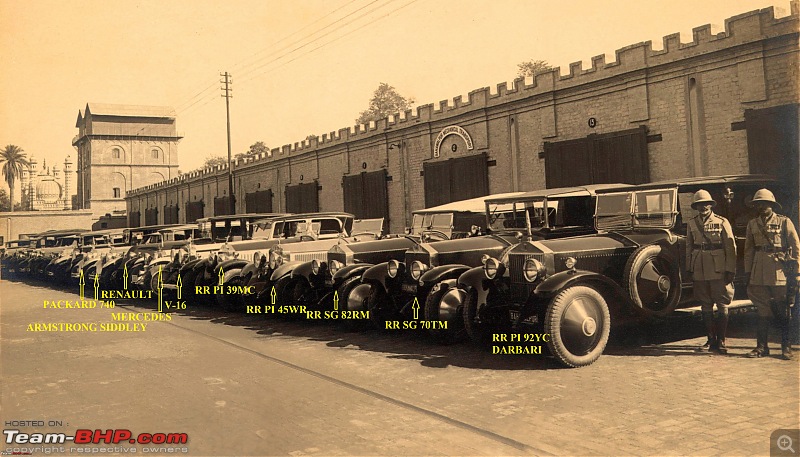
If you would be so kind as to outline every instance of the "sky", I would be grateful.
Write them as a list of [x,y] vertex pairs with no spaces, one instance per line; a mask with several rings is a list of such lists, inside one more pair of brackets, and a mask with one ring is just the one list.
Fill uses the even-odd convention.
[[232,74],[231,129],[233,153],[246,152],[251,144],[261,141],[273,148],[351,126],[381,81],[388,83],[417,106],[466,95],[472,90],[514,80],[519,62],[541,59],[569,74],[569,63],[580,61],[589,69],[592,57],[606,53],[606,63],[615,61],[615,49],[651,39],[654,49],[663,49],[662,37],[679,31],[682,43],[692,41],[692,28],[711,23],[713,33],[724,31],[724,20],[730,16],[775,5],[777,17],[789,15],[789,1],[751,0],[582,1],[506,0],[220,0],[126,1],[0,0],[0,148],[12,143],[49,164],[62,163],[67,155],[76,156],[72,143],[78,113],[90,102],[175,107],[178,132],[184,137],[178,147],[180,169],[185,172],[200,167],[206,157],[227,155],[226,119],[220,72]]

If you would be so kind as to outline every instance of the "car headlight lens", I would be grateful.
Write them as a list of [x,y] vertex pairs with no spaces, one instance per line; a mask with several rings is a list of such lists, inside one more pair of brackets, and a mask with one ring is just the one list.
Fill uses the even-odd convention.
[[531,258],[526,260],[523,267],[523,274],[526,280],[530,282],[534,282],[544,271],[544,267],[541,262],[535,259]]
[[332,275],[336,274],[336,272],[342,268],[343,264],[340,262],[336,260],[332,260],[329,265],[329,270],[331,274]]
[[390,278],[396,278],[398,274],[399,270],[399,262],[396,260],[390,260],[388,263],[388,268],[387,272]]
[[253,263],[257,265],[258,265],[260,259],[262,254],[258,251],[254,253],[253,258]]
[[415,281],[420,279],[421,276],[426,269],[426,265],[419,261],[413,261],[410,267],[410,272],[411,276]]
[[320,270],[320,263],[317,259],[313,259],[311,263],[311,268],[312,272],[314,275],[318,275]]
[[565,264],[566,268],[570,269],[574,268],[578,260],[573,257],[569,257],[565,259]]
[[491,280],[495,278],[497,274],[500,267],[500,263],[499,260],[489,257],[484,264],[484,272],[486,277]]

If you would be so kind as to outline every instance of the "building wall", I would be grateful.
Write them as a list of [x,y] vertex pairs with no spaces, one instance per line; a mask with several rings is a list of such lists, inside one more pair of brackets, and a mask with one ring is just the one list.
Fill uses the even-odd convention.
[[20,235],[27,235],[39,233],[49,230],[70,229],[87,229],[92,225],[93,215],[92,211],[25,211],[21,212],[5,213],[0,218],[0,234],[3,238],[4,242],[19,239]]
[[[412,211],[424,207],[424,180],[421,174],[427,162],[485,153],[491,164],[488,168],[490,193],[545,188],[544,143],[583,138],[646,126],[648,137],[649,176],[652,181],[691,176],[746,173],[750,170],[746,130],[735,127],[744,120],[744,110],[798,103],[800,82],[798,55],[798,2],[793,2],[791,16],[775,19],[771,8],[742,14],[727,20],[723,33],[711,34],[710,25],[694,29],[692,42],[681,44],[679,34],[665,36],[658,51],[647,41],[616,50],[614,62],[606,62],[604,56],[592,57],[590,68],[584,69],[580,62],[571,64],[566,75],[558,69],[538,74],[532,80],[518,79],[510,86],[502,82],[493,90],[487,87],[470,92],[465,101],[461,96],[416,108],[365,127],[346,128],[279,148],[233,165],[237,188],[237,211],[244,212],[244,194],[259,184],[274,191],[273,210],[285,209],[284,187],[317,179],[321,187],[320,210],[343,210],[342,177],[385,168],[391,180],[387,184],[392,232],[402,230]],[[205,190],[188,192],[186,199],[205,199],[207,216],[212,215],[214,196],[227,194],[227,166],[195,172],[130,191],[128,198],[129,211],[147,199],[176,187]],[[433,157],[437,135],[448,126],[461,126],[473,141],[471,149],[459,135],[448,135],[442,140],[439,157]]]

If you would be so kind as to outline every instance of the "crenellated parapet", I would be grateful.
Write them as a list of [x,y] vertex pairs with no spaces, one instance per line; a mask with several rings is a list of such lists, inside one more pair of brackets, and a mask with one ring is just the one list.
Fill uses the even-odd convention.
[[[399,131],[423,124],[436,123],[447,125],[455,117],[521,100],[529,100],[532,106],[552,106],[561,94],[574,93],[577,88],[590,87],[594,84],[632,84],[642,84],[647,75],[684,66],[693,59],[733,50],[754,48],[753,44],[789,36],[797,38],[800,22],[800,9],[797,1],[792,1],[790,16],[776,18],[773,7],[740,14],[725,20],[723,32],[713,33],[709,24],[693,28],[691,42],[681,42],[680,34],[675,33],[664,36],[659,49],[654,49],[651,41],[635,43],[615,50],[613,61],[607,61],[607,55],[591,56],[589,67],[585,68],[583,62],[573,62],[563,68],[558,67],[537,73],[531,78],[518,78],[509,82],[501,82],[492,87],[482,87],[471,91],[465,96],[460,95],[434,103],[425,104],[371,123],[345,127],[275,148],[270,151],[246,158],[233,164],[234,171],[309,155],[321,151],[341,151],[339,147],[363,140],[374,140],[390,131]],[[227,173],[227,165],[188,173],[172,181],[153,185],[162,187]],[[648,108],[631,103],[626,109],[631,121],[647,119]],[[548,114],[549,130],[541,132],[543,137],[555,137],[555,112]],[[132,191],[132,195],[156,189],[150,186]],[[635,99],[640,94],[633,92],[628,96]]]

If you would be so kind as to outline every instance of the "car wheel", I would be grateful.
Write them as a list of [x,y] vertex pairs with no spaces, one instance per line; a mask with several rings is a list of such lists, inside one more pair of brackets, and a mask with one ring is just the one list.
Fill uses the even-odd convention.
[[[236,312],[242,310],[242,296],[239,294],[219,294],[215,295],[218,305],[221,305],[227,312]],[[224,290],[227,291],[229,286],[236,288],[237,287],[244,285],[241,276],[234,276],[229,281],[224,284]]]
[[[385,330],[387,321],[392,320],[393,316],[393,308],[389,301],[390,299],[380,285],[370,284],[361,284],[369,287],[369,292],[364,302],[369,312],[369,318],[375,328],[381,331]],[[350,305],[350,300],[348,300],[348,308]]]
[[[370,293],[370,288],[369,284],[362,284],[359,276],[348,278],[339,288],[338,291],[339,300],[342,305],[340,310],[351,311],[368,311],[366,300]],[[340,319],[341,325],[344,330],[352,332],[365,330],[367,319]]]
[[610,315],[606,301],[596,289],[586,286],[571,286],[563,290],[553,298],[545,314],[544,329],[550,336],[548,344],[551,354],[563,364],[570,367],[577,367],[589,365],[598,359],[605,348],[608,341],[610,330]]
[[679,266],[677,260],[659,245],[645,245],[636,250],[631,256],[626,265],[623,280],[623,286],[628,292],[631,299],[645,314],[660,316],[670,314],[677,306],[681,298],[681,278]]
[[490,342],[494,333],[506,333],[510,331],[511,323],[511,319],[508,310],[496,307],[484,307],[483,312],[478,317],[477,305],[477,293],[474,291],[469,291],[464,293],[463,319],[465,332],[473,342],[480,344],[486,344]]
[[463,305],[466,293],[462,289],[441,285],[440,289],[434,292],[429,293],[425,303],[424,314],[425,320],[432,321],[445,322],[446,329],[433,329],[427,331],[437,342],[444,344],[452,344],[461,340],[466,335],[464,326],[463,309]]

